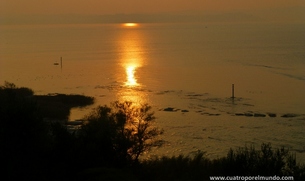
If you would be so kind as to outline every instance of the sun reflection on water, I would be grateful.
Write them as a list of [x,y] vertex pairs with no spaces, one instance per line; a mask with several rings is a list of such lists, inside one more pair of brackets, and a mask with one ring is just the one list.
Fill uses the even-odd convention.
[[[119,46],[122,52],[121,53],[120,64],[124,71],[125,76],[123,78],[125,78],[123,88],[118,92],[119,100],[122,101],[131,101],[137,103],[142,103],[146,101],[145,94],[143,91],[143,85],[140,81],[140,75],[139,68],[144,65],[143,60],[144,60],[143,53],[143,43],[145,39],[142,34],[141,34],[135,29],[122,29],[122,35],[118,42],[120,42]],[[132,23],[127,23],[122,25],[130,27],[134,26],[138,26],[138,24]],[[122,76],[122,71],[121,74]]]
[[129,65],[127,66],[126,67],[127,82],[126,80],[125,85],[130,86],[136,86],[138,85],[137,81],[135,77],[135,73],[136,67],[135,65]]

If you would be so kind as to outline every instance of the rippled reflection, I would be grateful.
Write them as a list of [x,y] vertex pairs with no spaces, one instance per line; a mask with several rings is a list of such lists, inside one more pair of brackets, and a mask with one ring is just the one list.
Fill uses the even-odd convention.
[[130,86],[134,86],[138,85],[137,81],[134,74],[135,74],[135,72],[136,66],[132,65],[130,65],[126,67],[126,72],[127,78],[126,85]]
[[139,68],[143,66],[143,59],[144,61],[143,52],[143,43],[145,39],[141,33],[140,35],[136,28],[129,29],[130,26],[140,26],[137,24],[132,24],[128,23],[123,25],[122,34],[119,39],[120,45],[119,45],[121,52],[120,64],[124,71],[120,72],[120,74],[124,74],[124,84],[122,90],[118,93],[120,101],[131,101],[140,103],[145,101],[145,95],[143,89],[142,90],[143,85],[140,81],[140,77]]
[[142,41],[143,39],[137,30],[135,29],[124,28],[123,31],[123,35],[122,35],[120,40],[119,40],[122,53],[121,60],[121,64],[125,70],[125,85],[127,86],[131,86],[135,87],[136,86],[140,86],[140,84],[138,81],[138,76],[137,72],[138,68],[142,66],[143,64],[143,58]]

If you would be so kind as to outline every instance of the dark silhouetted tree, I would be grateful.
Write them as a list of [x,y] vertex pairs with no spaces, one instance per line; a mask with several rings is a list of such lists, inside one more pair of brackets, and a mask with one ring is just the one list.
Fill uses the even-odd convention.
[[151,107],[147,104],[143,104],[138,106],[131,102],[117,102],[112,103],[114,110],[114,114],[115,112],[117,122],[119,122],[121,128],[118,132],[123,136],[124,140],[126,137],[131,144],[129,148],[124,148],[128,155],[132,161],[138,161],[139,156],[144,152],[148,150],[153,146],[157,146],[159,142],[155,139],[158,135],[162,134],[162,130],[159,129],[153,125],[155,120],[154,114],[151,110]]
[[80,139],[82,140],[84,151],[90,153],[85,160],[90,160],[91,164],[95,162],[96,166],[105,164],[115,166],[122,166],[138,162],[138,159],[141,154],[156,144],[158,135],[162,134],[162,131],[153,125],[155,118],[151,109],[147,104],[137,105],[131,102],[113,102],[111,107],[105,106],[99,106],[87,117],[85,123],[79,133]]

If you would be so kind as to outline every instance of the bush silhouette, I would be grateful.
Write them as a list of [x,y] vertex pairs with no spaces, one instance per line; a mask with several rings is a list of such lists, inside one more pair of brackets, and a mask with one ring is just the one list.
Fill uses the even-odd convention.
[[[39,169],[47,156],[46,152],[49,146],[49,130],[48,125],[44,122],[37,105],[32,96],[34,91],[26,88],[17,88],[14,84],[6,83],[0,89],[0,156],[3,174],[2,176],[12,178],[23,175],[25,177],[35,170],[37,178],[43,175],[43,169]],[[41,175],[39,174],[38,169],[41,171]]]
[[235,149],[237,150],[230,149],[227,156],[212,160],[205,157],[204,152],[199,152],[194,157],[184,156],[162,157],[144,161],[141,164],[139,175],[140,180],[149,180],[153,181],[158,180],[210,180],[210,176],[255,176],[259,175],[264,176],[293,176],[295,180],[305,180],[305,166],[296,163],[296,158],[289,150],[284,148],[276,149],[272,149],[271,144],[262,143],[260,150],[256,150],[253,146]]
[[112,107],[104,106],[98,106],[90,115],[85,118],[85,123],[79,132],[79,137],[85,151],[86,152],[90,153],[85,160],[90,160],[90,165],[96,162],[95,166],[105,166],[102,164],[117,166],[131,165],[138,162],[138,158],[143,152],[147,150],[157,142],[156,137],[162,133],[162,131],[152,125],[155,118],[151,111],[151,107],[146,104],[138,106],[135,105],[131,102],[113,102]]
[[296,170],[294,169],[297,167],[295,155],[291,154],[288,149],[282,148],[276,149],[272,149],[271,143],[263,143],[260,150],[256,150],[253,146],[250,147],[240,148],[235,151],[231,149],[228,153],[227,157],[223,164],[227,168],[224,168],[223,173],[226,173],[228,175],[237,175],[243,173],[243,175],[286,175],[293,175]]

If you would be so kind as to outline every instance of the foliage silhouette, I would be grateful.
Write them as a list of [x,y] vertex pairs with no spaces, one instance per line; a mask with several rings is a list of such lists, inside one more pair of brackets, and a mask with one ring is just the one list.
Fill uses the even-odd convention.
[[245,175],[293,175],[296,170],[297,165],[295,155],[290,153],[289,149],[281,148],[273,150],[270,143],[267,144],[263,143],[260,150],[256,150],[253,146],[250,147],[240,148],[234,152],[231,148],[228,153],[227,158],[223,163],[226,168],[222,171],[227,175],[235,175],[241,173]]
[[43,175],[44,171],[40,166],[47,156],[47,151],[49,148],[49,129],[47,124],[43,120],[36,102],[32,99],[33,91],[26,88],[17,88],[14,84],[6,82],[4,86],[0,87],[0,156],[3,173],[4,172],[3,176],[12,179],[18,176],[22,175],[26,177],[31,174],[31,172],[39,168],[40,172],[37,171],[36,176],[39,177]]
[[98,106],[90,115],[85,118],[85,123],[79,132],[79,137],[84,145],[86,152],[90,152],[91,159],[86,159],[93,160],[89,163],[95,162],[106,163],[113,166],[122,166],[137,163],[139,157],[143,152],[148,150],[158,142],[157,137],[158,135],[162,134],[162,130],[160,130],[152,124],[155,119],[149,105],[145,104],[138,106],[131,102],[113,102],[112,107],[104,106]]
[[159,180],[210,180],[209,176],[255,176],[259,175],[264,176],[294,176],[294,180],[305,180],[305,165],[297,164],[295,156],[287,149],[283,148],[277,149],[272,149],[271,144],[267,144],[263,143],[260,150],[256,150],[253,146],[241,148],[235,150],[229,149],[228,156],[212,160],[205,157],[203,152],[199,152],[193,158],[186,156],[162,157],[144,161],[141,163],[140,180],[148,180],[152,181]]

